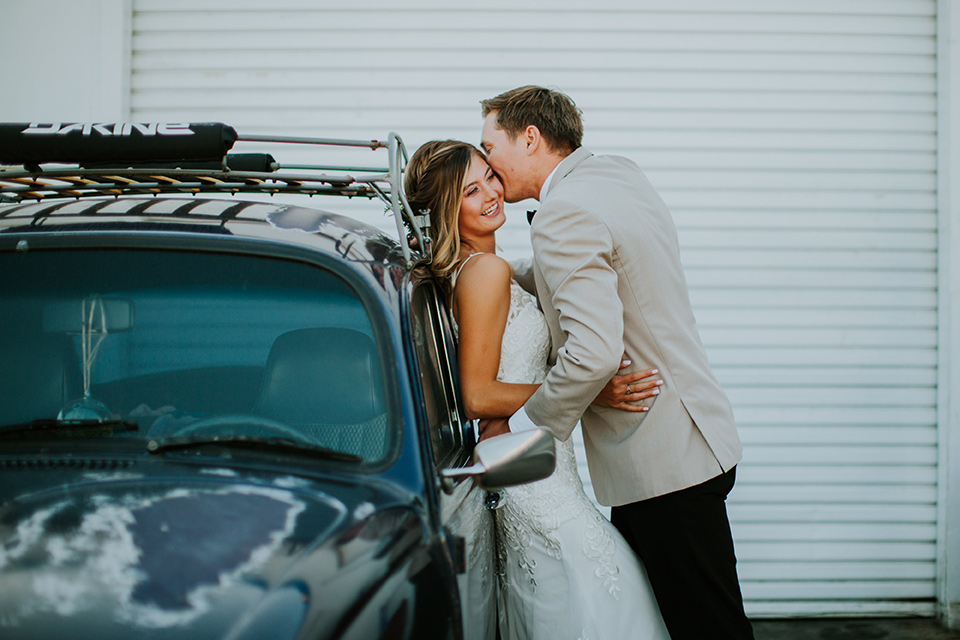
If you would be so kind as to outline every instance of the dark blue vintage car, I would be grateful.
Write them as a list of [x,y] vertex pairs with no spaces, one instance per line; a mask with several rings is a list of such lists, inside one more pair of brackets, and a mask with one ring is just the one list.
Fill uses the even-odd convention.
[[227,155],[237,135],[222,125],[27,124],[0,125],[0,181],[0,637],[195,638],[489,638],[495,636],[495,566],[488,489],[540,479],[553,471],[553,440],[545,431],[512,434],[476,444],[475,426],[464,418],[457,383],[456,350],[445,303],[421,256],[401,241],[351,218],[244,193],[380,197],[428,252],[428,217],[408,212],[400,187],[404,150],[394,135],[386,143],[253,138],[253,143],[384,147],[389,167],[364,173],[356,167],[280,169],[271,155]]

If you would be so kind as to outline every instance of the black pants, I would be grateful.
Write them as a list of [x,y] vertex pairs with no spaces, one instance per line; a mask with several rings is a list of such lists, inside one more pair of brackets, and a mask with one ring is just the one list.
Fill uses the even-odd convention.
[[730,471],[699,485],[654,498],[613,508],[610,518],[643,561],[672,640],[696,640],[753,639],[752,628],[744,612],[736,567],[736,558],[724,501],[735,483],[735,468]]

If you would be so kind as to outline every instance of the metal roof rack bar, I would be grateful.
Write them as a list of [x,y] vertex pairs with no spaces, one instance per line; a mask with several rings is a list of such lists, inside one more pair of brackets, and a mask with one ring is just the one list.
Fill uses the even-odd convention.
[[325,170],[349,172],[365,172],[388,173],[389,167],[370,167],[354,166],[332,165],[308,165],[282,164],[276,163],[275,170],[316,170],[321,169]]
[[374,139],[369,141],[361,140],[326,138],[298,137],[284,136],[260,136],[238,135],[237,140],[240,141],[297,144],[309,144],[331,146],[364,147],[374,149],[383,148],[387,148],[389,144]]
[[[22,165],[0,168],[0,203],[19,203],[27,201],[98,196],[136,196],[165,194],[240,193],[295,194],[379,198],[395,218],[399,242],[405,261],[411,261],[410,240],[416,240],[420,254],[430,256],[429,212],[413,212],[402,188],[403,171],[409,157],[400,136],[390,131],[386,141],[261,135],[240,135],[231,127],[220,123],[124,124],[0,123],[0,162]],[[388,155],[388,166],[281,164],[268,154],[229,154],[234,142],[384,149]],[[231,170],[231,159],[238,168],[247,166],[251,155],[258,163],[253,170]]]

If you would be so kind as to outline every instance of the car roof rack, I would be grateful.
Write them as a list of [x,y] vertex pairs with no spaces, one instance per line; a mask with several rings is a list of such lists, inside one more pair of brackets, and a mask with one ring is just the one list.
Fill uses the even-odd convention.
[[[401,137],[391,131],[385,141],[279,136],[239,135],[233,127],[220,123],[0,123],[0,165],[14,165],[0,168],[0,204],[98,196],[224,193],[292,194],[379,198],[394,217],[404,260],[411,262],[410,240],[415,240],[421,254],[429,258],[431,246],[429,237],[430,211],[413,212],[402,188],[403,170],[409,158]],[[266,153],[228,153],[236,141],[280,145],[300,145],[387,150],[387,166],[359,166],[299,164],[283,165]]]

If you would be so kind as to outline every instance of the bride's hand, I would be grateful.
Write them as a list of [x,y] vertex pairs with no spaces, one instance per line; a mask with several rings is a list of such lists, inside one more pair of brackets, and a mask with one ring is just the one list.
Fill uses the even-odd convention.
[[[655,396],[660,393],[659,387],[663,384],[663,380],[657,377],[658,369],[648,369],[626,374],[613,376],[597,396],[594,403],[604,406],[632,412],[647,412],[650,408],[643,405],[629,404]],[[620,368],[621,370],[631,365],[630,360],[622,360]]]

